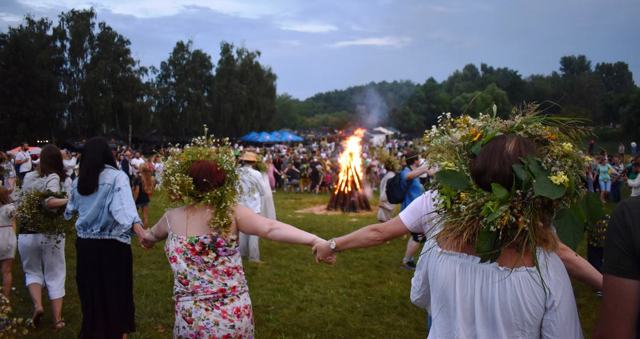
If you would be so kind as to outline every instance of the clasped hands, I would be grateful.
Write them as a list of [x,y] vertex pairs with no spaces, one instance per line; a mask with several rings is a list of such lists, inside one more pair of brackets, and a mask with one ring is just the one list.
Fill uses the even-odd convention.
[[322,239],[318,238],[318,240],[314,242],[312,249],[313,254],[317,263],[322,262],[329,264],[334,264],[336,260],[336,253],[330,248],[329,241]]

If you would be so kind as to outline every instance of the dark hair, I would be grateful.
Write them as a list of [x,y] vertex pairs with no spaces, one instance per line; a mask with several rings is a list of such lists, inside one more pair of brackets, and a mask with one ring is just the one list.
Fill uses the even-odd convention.
[[11,203],[11,196],[10,198],[11,191],[1,186],[0,187],[0,205],[5,205]]
[[107,141],[101,137],[94,137],[85,143],[80,160],[80,166],[77,186],[79,194],[87,196],[93,193],[98,189],[99,181],[99,176],[105,167],[106,164],[116,168],[115,159]]
[[417,152],[409,151],[405,156],[405,158],[406,166],[410,166],[414,164],[418,159],[419,158],[419,154]]
[[189,171],[189,175],[193,180],[194,187],[198,192],[205,193],[220,187],[224,184],[226,177],[226,173],[220,168],[216,162],[209,160],[198,160],[193,162]]
[[536,153],[536,147],[535,143],[528,139],[518,135],[501,135],[494,138],[484,146],[478,155],[473,161],[471,167],[471,176],[475,183],[481,188],[486,191],[491,191],[491,183],[498,183],[508,190],[512,188],[514,178],[512,165],[520,163],[522,158],[528,155],[532,155]]
[[52,144],[48,144],[42,148],[40,155],[40,160],[38,170],[40,176],[46,176],[53,173],[58,174],[61,181],[65,179],[65,174],[61,152],[58,147]]

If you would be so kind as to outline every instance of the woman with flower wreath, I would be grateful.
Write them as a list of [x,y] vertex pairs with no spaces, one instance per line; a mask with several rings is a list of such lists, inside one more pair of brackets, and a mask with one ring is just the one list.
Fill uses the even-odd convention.
[[235,202],[238,177],[235,168],[235,161],[231,149],[224,147],[214,148],[202,146],[186,147],[183,152],[174,155],[167,161],[165,185],[171,198],[186,205],[166,212],[155,226],[148,230],[144,239],[146,248],[166,238],[165,251],[174,276],[175,322],[173,334],[175,338],[254,338],[254,330],[252,309],[238,244],[238,232],[242,232],[281,242],[313,246],[325,242],[321,238],[287,224],[266,218]]
[[[572,206],[581,196],[584,189],[578,185],[585,159],[555,123],[567,128],[569,123],[532,115],[520,115],[508,120],[481,115],[480,119],[447,117],[440,122],[442,126],[427,133],[430,145],[427,158],[440,168],[431,189],[417,199],[395,218],[385,223],[371,225],[313,248],[319,260],[335,260],[334,256],[338,251],[379,245],[409,232],[423,231],[428,238],[412,282],[411,299],[415,304],[428,310],[434,321],[428,338],[583,338],[567,269],[575,277],[601,289],[602,276],[583,259],[559,242],[551,222],[557,210],[567,214],[563,206]],[[562,138],[557,142],[548,142],[552,138]],[[562,217],[555,222],[567,222]]]

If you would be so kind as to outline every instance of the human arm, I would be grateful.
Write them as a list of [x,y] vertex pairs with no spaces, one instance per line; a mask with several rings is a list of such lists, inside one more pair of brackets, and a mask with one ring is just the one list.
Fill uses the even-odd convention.
[[271,240],[285,243],[306,245],[311,246],[317,245],[325,241],[320,237],[279,221],[266,218],[241,205],[236,205],[234,212],[234,219],[239,230],[244,233],[254,235]]
[[[55,193],[59,193],[61,190],[60,178],[57,174],[53,174],[48,176],[45,185],[45,191],[49,191]],[[45,204],[46,208],[50,209],[54,209],[65,206],[69,200],[66,198],[60,198],[50,197],[45,200]]]
[[596,269],[586,260],[562,242],[560,242],[556,253],[560,258],[564,265],[569,275],[573,278],[597,290],[602,290],[603,277],[601,273]]
[[[117,223],[121,225],[133,227],[136,224],[142,225],[141,220],[137,212],[128,178],[125,173],[118,172],[115,179],[112,198],[108,205],[109,211]],[[133,231],[138,235],[138,231],[134,227]]]
[[423,165],[409,172],[406,176],[406,180],[411,180],[422,175],[426,173],[430,173],[430,167],[425,165]]
[[[408,232],[407,228],[398,216],[384,223],[380,223],[369,225],[343,236],[332,239],[336,242],[335,250],[342,252],[350,249],[371,247],[380,245],[389,240],[402,236]],[[327,258],[333,257],[334,253],[327,242],[314,246],[314,252],[316,252],[316,258],[323,261]]]
[[155,225],[149,229],[145,231],[144,239],[142,244],[145,248],[149,248],[153,246],[157,242],[166,239],[168,235],[168,223],[167,219],[168,217],[166,212]]
[[[435,212],[435,207],[434,200],[438,195],[433,191],[429,191],[414,200],[396,217],[386,222],[374,224],[364,227],[346,235],[332,239],[336,242],[335,251],[342,251],[355,248],[363,248],[375,246],[382,244],[389,240],[402,236],[408,232],[423,233],[427,234],[432,230],[436,222],[434,218]],[[314,249],[317,259],[323,260],[323,258],[333,254],[327,243],[324,243]]]

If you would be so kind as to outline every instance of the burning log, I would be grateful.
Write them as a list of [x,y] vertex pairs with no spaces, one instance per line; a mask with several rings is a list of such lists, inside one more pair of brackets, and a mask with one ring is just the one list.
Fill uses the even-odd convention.
[[345,143],[345,150],[341,154],[339,159],[340,169],[337,185],[331,196],[327,209],[330,210],[340,210],[344,212],[356,212],[364,210],[370,211],[371,207],[364,193],[362,185],[363,174],[362,169],[362,160],[361,155],[362,151],[361,140],[364,135],[364,129],[357,129],[352,136],[347,139]]

